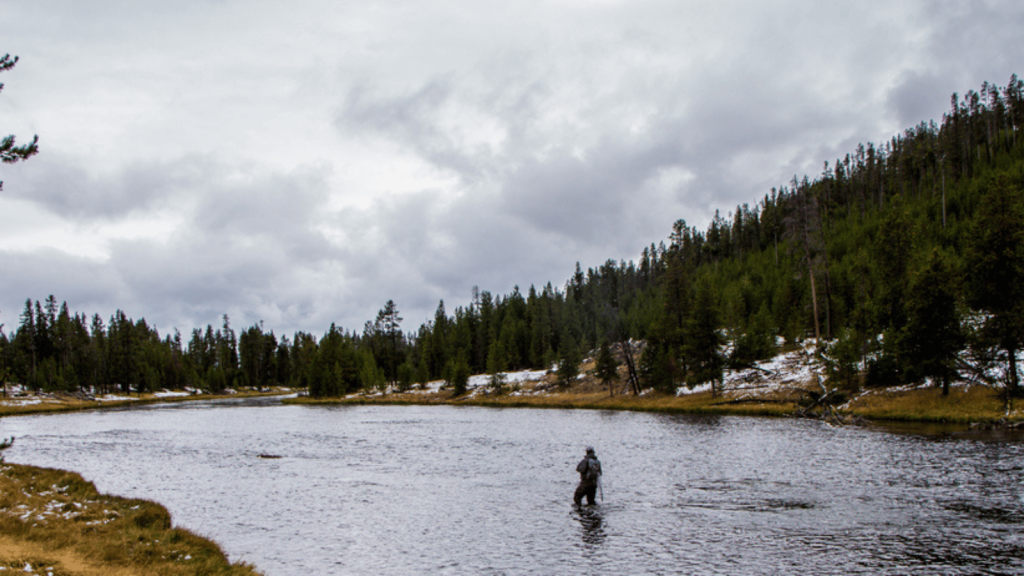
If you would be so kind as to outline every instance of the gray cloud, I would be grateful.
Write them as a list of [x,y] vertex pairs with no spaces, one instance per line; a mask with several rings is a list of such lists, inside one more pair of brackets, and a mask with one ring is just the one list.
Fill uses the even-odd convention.
[[[577,260],[585,267],[637,256],[644,246],[665,238],[677,217],[702,228],[715,211],[755,202],[794,175],[813,174],[861,141],[881,141],[923,120],[939,119],[953,90],[962,93],[987,79],[1004,85],[1023,50],[1024,7],[1008,1],[836,4],[646,1],[587,5],[551,2],[496,6],[465,2],[344,4],[307,0],[296,5],[184,2],[172,10],[80,8],[45,1],[6,8],[0,32],[23,59],[0,100],[3,117],[32,118],[21,132],[41,134],[43,153],[5,174],[0,209],[26,210],[17,232],[0,231],[0,321],[12,327],[25,297],[67,299],[73,309],[107,314],[120,307],[167,330],[216,323],[224,312],[240,327],[262,319],[279,333],[300,329],[320,333],[332,322],[357,330],[389,299],[397,301],[410,330],[429,317],[441,298],[450,310],[468,301],[472,286],[504,294],[515,285],[563,284]],[[76,240],[94,240],[102,254],[73,256]]]

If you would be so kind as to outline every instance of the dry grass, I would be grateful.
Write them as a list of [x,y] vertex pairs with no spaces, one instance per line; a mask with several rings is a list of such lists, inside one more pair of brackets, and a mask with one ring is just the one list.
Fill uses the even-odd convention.
[[235,394],[216,395],[204,394],[199,395],[158,397],[153,394],[133,395],[131,400],[99,401],[82,400],[71,396],[56,395],[39,397],[39,403],[21,405],[4,403],[4,399],[0,396],[0,417],[7,416],[84,410],[156,403],[177,402],[184,402],[198,400],[211,400],[248,397],[281,395],[283,392],[266,392],[242,391]]
[[456,396],[449,390],[431,393],[413,391],[405,393],[392,392],[386,395],[355,395],[344,398],[312,399],[303,397],[284,400],[288,403],[309,404],[350,404],[471,405],[475,406],[621,410],[675,413],[764,415],[779,416],[791,413],[797,408],[796,397],[769,395],[761,398],[738,400],[734,395],[713,397],[709,391],[681,396],[648,392],[639,396],[623,392],[621,382],[615,385],[615,394],[610,396],[608,388],[592,377],[586,375],[569,389],[561,389],[555,386],[554,377],[550,375],[539,381],[523,384],[519,392],[497,394],[485,390],[479,393]]
[[0,567],[32,574],[72,575],[209,575],[254,575],[259,573],[246,564],[231,564],[216,544],[187,530],[172,527],[171,517],[165,508],[153,502],[102,495],[78,474],[57,470],[18,465],[0,465]]
[[[784,391],[778,387],[765,390],[731,390],[714,398],[709,391],[679,396],[647,392],[638,396],[622,392],[620,383],[613,397],[606,388],[588,375],[568,390],[555,387],[550,375],[543,380],[523,385],[521,393],[495,394],[485,390],[478,393],[455,396],[451,391],[392,393],[385,395],[355,395],[340,399],[311,399],[303,397],[285,400],[289,403],[314,404],[395,404],[460,405],[570,409],[574,408],[641,411],[673,413],[756,415],[765,416],[786,416],[794,414],[809,397],[800,390],[819,390],[815,382],[794,382]],[[909,389],[869,391],[857,396],[839,411],[845,414],[875,420],[966,423],[1024,419],[1024,411],[1018,409],[1008,415],[998,393],[990,388],[974,387],[968,389],[954,388],[948,397],[941,396],[941,389],[929,387]]]
[[[952,388],[948,396],[943,396],[940,389],[935,387],[925,387],[906,390],[874,390],[863,393],[847,404],[846,411],[869,419],[886,420],[966,423],[971,422],[989,422],[1008,417],[1005,405],[997,390],[985,387],[975,386],[967,389],[961,388]],[[1024,416],[1019,409],[1009,415],[1011,419],[1020,419]]]

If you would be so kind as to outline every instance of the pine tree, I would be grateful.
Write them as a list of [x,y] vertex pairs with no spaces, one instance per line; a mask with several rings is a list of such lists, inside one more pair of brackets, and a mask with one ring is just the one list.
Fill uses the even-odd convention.
[[570,341],[563,345],[556,372],[558,384],[565,388],[570,387],[575,381],[579,375],[579,367],[580,361],[578,348],[574,342]]
[[948,396],[951,379],[956,375],[955,362],[959,353],[966,344],[958,314],[953,274],[950,267],[936,248],[923,269],[913,276],[907,295],[906,310],[906,324],[898,336],[897,349],[905,367],[907,379],[912,381],[925,377],[937,378],[941,383],[943,394]]
[[686,383],[691,387],[704,382],[711,382],[713,396],[717,394],[716,383],[721,383],[723,377],[722,336],[718,333],[719,325],[717,305],[710,280],[705,275],[697,284],[694,300],[694,312],[688,324],[685,348],[685,354],[688,360],[689,370]]
[[602,383],[608,387],[609,395],[614,395],[614,389],[613,384],[618,378],[618,368],[620,364],[618,360],[613,355],[607,341],[602,340],[595,363],[594,374]]
[[[12,134],[0,140],[0,160],[3,163],[15,163],[26,159],[38,153],[38,136],[34,137],[31,143],[21,146],[15,146],[15,138]],[[12,59],[9,54],[5,54],[0,60],[0,72],[8,71],[15,66],[19,58],[16,56]],[[4,84],[0,82],[0,91],[2,91]],[[1,191],[4,183],[0,180],[0,189]]]
[[462,353],[455,358],[450,360],[446,366],[444,372],[444,378],[448,384],[452,387],[454,396],[459,396],[466,393],[470,376],[470,369],[464,353]]
[[400,324],[403,320],[400,316],[396,305],[393,300],[388,300],[384,308],[379,311],[371,332],[371,342],[375,349],[375,356],[378,364],[382,369],[387,382],[397,382],[397,368],[400,363],[400,347],[402,343],[402,334],[400,328]]
[[1011,397],[1018,395],[1019,381],[1017,366],[1017,353],[1024,341],[1024,209],[1019,185],[1013,183],[1004,172],[988,181],[988,188],[972,230],[966,260],[968,264],[967,279],[968,304],[974,308],[987,312],[989,316],[982,331],[1005,352],[1008,371],[1007,389]]
[[889,212],[881,223],[875,243],[875,259],[878,265],[881,292],[878,298],[878,320],[881,325],[896,332],[902,329],[905,322],[904,303],[908,272],[913,251],[911,229],[901,196],[892,197]]

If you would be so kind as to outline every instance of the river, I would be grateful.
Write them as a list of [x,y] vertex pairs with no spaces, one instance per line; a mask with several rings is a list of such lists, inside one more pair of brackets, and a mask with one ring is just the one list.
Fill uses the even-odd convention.
[[[103,492],[158,501],[169,509],[176,523],[219,542],[232,560],[250,562],[269,576],[329,574],[1024,574],[1024,440],[963,434],[924,435],[858,427],[832,427],[817,421],[744,417],[708,417],[604,411],[433,406],[299,406],[266,399],[253,401],[199,402],[63,414],[11,417],[0,420],[0,436],[18,436],[15,445],[4,454],[10,462],[76,470]],[[588,444],[595,447],[604,467],[603,502],[576,510],[571,501],[577,478],[574,469]]]

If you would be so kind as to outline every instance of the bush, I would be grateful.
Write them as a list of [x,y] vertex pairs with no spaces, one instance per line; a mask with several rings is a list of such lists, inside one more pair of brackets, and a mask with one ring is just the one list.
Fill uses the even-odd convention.
[[455,360],[449,360],[444,371],[444,376],[446,381],[453,389],[455,396],[464,394],[467,390],[468,382],[470,375],[470,370],[467,361],[461,356]]
[[853,330],[843,329],[837,338],[828,344],[824,356],[828,380],[832,386],[848,391],[856,391],[860,389],[859,376],[859,363],[861,356],[862,337]]

